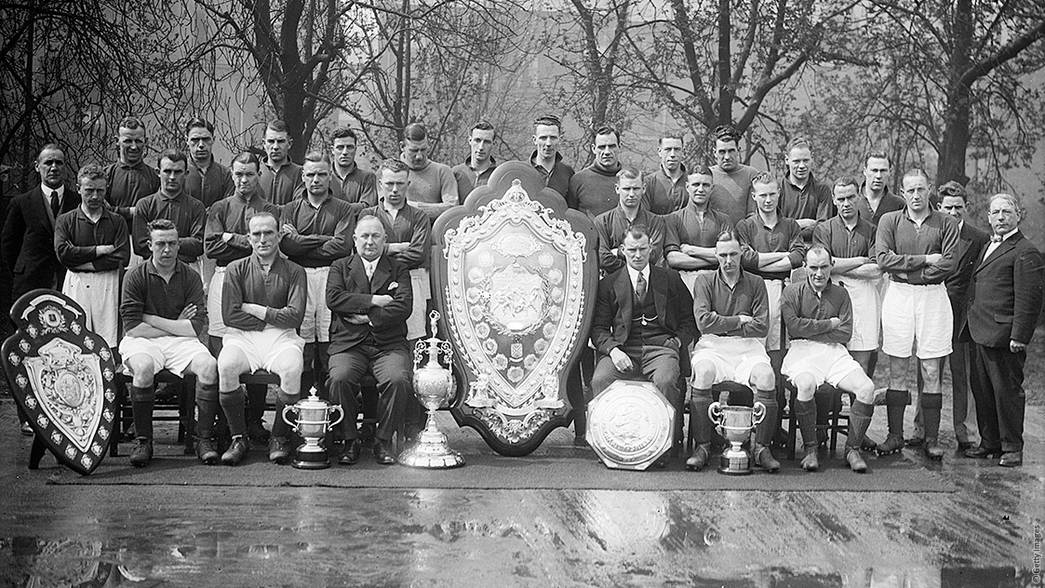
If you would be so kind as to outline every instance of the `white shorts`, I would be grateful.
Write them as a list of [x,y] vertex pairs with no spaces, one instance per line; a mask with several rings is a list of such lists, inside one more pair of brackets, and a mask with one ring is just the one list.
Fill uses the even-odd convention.
[[233,347],[242,351],[248,361],[249,366],[252,373],[262,369],[270,371],[275,360],[285,352],[295,352],[299,362],[303,367],[303,360],[304,340],[292,329],[282,329],[274,327],[267,327],[262,331],[244,331],[231,327],[226,327],[223,343],[223,348]]
[[817,388],[825,382],[835,387],[855,370],[863,374],[860,364],[855,361],[843,345],[836,343],[824,343],[810,340],[800,339],[791,341],[790,348],[782,362],[781,373],[791,379],[803,373],[810,374],[815,378]]
[[85,311],[85,327],[99,335],[111,349],[118,344],[118,327],[119,323],[118,312],[120,289],[119,271],[113,270],[104,272],[85,272],[67,271],[62,288],[62,293],[77,302]]
[[223,322],[222,313],[222,301],[223,285],[226,268],[225,266],[216,266],[209,287],[206,302],[209,322],[208,329],[208,335],[216,337],[223,337],[226,331],[226,327]]
[[120,355],[125,360],[133,355],[146,354],[152,358],[156,372],[166,369],[175,376],[182,377],[193,358],[201,354],[211,355],[209,351],[198,339],[191,337],[170,336],[151,338],[125,336],[119,346]]
[[911,357],[912,350],[919,359],[933,359],[949,355],[952,351],[953,316],[945,284],[914,285],[893,281],[889,286],[882,303],[882,316],[881,321],[883,338],[882,351],[888,355],[901,358]]
[[424,268],[417,268],[410,271],[413,302],[412,311],[406,322],[407,326],[407,333],[406,338],[410,340],[427,336],[428,320],[426,315],[427,303],[430,298],[430,281],[429,270]]
[[697,342],[691,357],[691,364],[695,373],[697,362],[710,361],[715,367],[714,384],[729,380],[749,387],[751,374],[755,366],[761,363],[771,366],[770,359],[760,338],[735,337],[704,334]]
[[199,269],[203,285],[204,292],[209,293],[210,282],[216,267],[216,260],[202,255],[199,259]]
[[771,351],[777,351],[787,347],[781,344],[781,327],[782,323],[781,306],[781,299],[782,291],[785,285],[785,281],[781,280],[767,280],[765,282],[767,293],[767,302],[769,309],[768,323],[769,325],[767,335],[764,341],[766,350]]
[[307,294],[305,312],[299,333],[306,343],[318,342],[323,343],[329,342],[329,334],[331,322],[331,312],[326,303],[326,288],[330,267],[318,267],[314,268],[304,268],[307,280]]
[[847,277],[831,280],[836,284],[842,285],[850,296],[853,316],[852,336],[846,347],[851,351],[873,351],[878,349],[880,339],[881,315],[880,279],[862,279]]

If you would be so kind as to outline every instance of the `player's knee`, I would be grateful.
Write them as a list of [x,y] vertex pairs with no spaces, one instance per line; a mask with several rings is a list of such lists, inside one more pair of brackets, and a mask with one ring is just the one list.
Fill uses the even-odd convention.
[[153,384],[155,374],[157,370],[152,357],[146,354],[136,354],[125,359],[124,362],[132,375],[132,384],[137,387],[147,387]]
[[713,385],[716,371],[714,364],[708,361],[701,360],[697,360],[692,363],[693,385],[696,389],[708,389]]
[[854,388],[853,393],[857,401],[866,404],[873,404],[875,395],[875,386],[873,381],[869,378],[864,377]]
[[791,378],[792,383],[794,384],[797,392],[797,399],[804,402],[812,400],[814,396],[817,386],[816,380],[811,374],[805,373],[801,373]]
[[218,377],[217,366],[217,360],[209,354],[201,353],[194,357],[191,363],[192,372],[196,375],[199,381],[204,384],[212,384],[216,382]]
[[755,366],[752,370],[749,380],[750,385],[756,389],[762,391],[771,390],[775,388],[775,375],[772,368],[769,364],[762,363]]

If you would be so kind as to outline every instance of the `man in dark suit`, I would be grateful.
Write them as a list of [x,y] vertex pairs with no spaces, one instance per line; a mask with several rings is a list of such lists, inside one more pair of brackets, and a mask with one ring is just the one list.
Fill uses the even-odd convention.
[[54,247],[54,235],[55,219],[61,214],[78,208],[81,200],[78,194],[64,185],[65,158],[60,148],[54,144],[46,144],[37,157],[36,169],[41,179],[41,184],[12,200],[0,240],[4,261],[12,273],[13,279],[12,300],[17,300],[22,294],[37,288],[60,289],[65,271],[56,254]]
[[1045,258],[1021,233],[1018,225],[1023,213],[1019,200],[1011,194],[998,194],[990,199],[988,217],[993,232],[990,243],[986,246],[972,275],[966,327],[973,343],[971,359],[971,380],[981,441],[979,446],[965,451],[966,457],[983,458],[1000,454],[999,465],[1009,467],[1022,466],[1024,417],[1026,396],[1022,386],[1027,346],[1034,332],[1043,303],[1043,279],[1045,275]]
[[591,330],[591,339],[600,357],[593,373],[591,387],[596,396],[616,380],[639,377],[649,379],[672,405],[678,408],[682,406],[682,397],[677,385],[681,369],[688,371],[688,347],[697,335],[692,298],[677,272],[649,264],[652,246],[646,229],[643,225],[632,225],[625,234],[620,248],[627,265],[603,278],[599,283],[595,314]]
[[[338,260],[331,267],[326,286],[326,302],[331,311],[328,388],[332,397],[339,400],[345,416],[342,426],[346,446],[338,462],[350,466],[358,461],[360,450],[356,420],[359,409],[356,397],[362,377],[369,371],[377,381],[379,421],[373,449],[375,461],[383,465],[395,464],[396,459],[390,442],[404,418],[406,406],[412,400],[412,361],[406,334],[406,320],[412,309],[412,291],[409,269],[385,252],[385,228],[377,217],[368,215],[358,220],[354,233],[356,255]],[[407,171],[400,171],[404,183]]]

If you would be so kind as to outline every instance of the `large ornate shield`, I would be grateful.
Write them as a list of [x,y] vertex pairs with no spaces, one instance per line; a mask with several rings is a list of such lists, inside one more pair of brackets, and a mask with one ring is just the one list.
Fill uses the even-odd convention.
[[85,312],[73,300],[53,290],[39,289],[23,295],[12,307],[10,315],[18,330],[2,344],[5,373],[14,396],[25,412],[39,442],[45,443],[58,460],[81,474],[89,474],[100,464],[108,446],[116,414],[115,368],[112,354],[102,338],[84,327]]
[[584,214],[567,208],[561,195],[545,187],[543,178],[526,162],[509,162],[497,167],[488,185],[475,189],[463,205],[446,212],[435,222],[432,264],[437,301],[455,351],[455,364],[463,390],[451,410],[459,424],[476,428],[493,449],[504,455],[524,455],[533,451],[553,428],[569,425],[569,405],[565,388],[566,378],[588,336],[598,278],[593,224]]

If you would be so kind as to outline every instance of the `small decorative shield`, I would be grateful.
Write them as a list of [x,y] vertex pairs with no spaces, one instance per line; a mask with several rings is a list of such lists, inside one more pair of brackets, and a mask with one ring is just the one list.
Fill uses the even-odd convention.
[[115,373],[113,358],[103,339],[83,326],[85,313],[75,301],[53,290],[39,289],[23,295],[12,307],[10,315],[18,329],[2,346],[5,373],[16,400],[22,407],[39,440],[44,442],[60,462],[85,475],[91,473],[101,462],[106,453],[116,414],[116,392],[111,375]]
[[459,424],[475,427],[494,450],[505,455],[524,455],[533,451],[553,428],[569,425],[569,407],[564,383],[585,342],[591,320],[598,277],[593,223],[581,212],[567,208],[561,195],[545,187],[543,179],[527,162],[508,162],[498,166],[487,185],[475,189],[463,205],[446,212],[435,222],[432,267],[437,302],[455,350],[455,363],[464,389],[451,410]]
[[587,439],[593,449],[607,467],[615,469],[644,470],[671,448],[673,431],[672,427],[675,410],[651,382],[619,380],[613,383],[589,403]]

